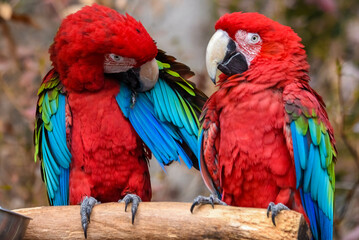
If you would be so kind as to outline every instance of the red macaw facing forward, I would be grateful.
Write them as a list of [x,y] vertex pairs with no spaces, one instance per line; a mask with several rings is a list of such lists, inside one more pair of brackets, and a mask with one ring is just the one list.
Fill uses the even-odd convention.
[[272,220],[275,225],[275,217],[281,210],[290,208],[303,214],[310,225],[314,239],[332,239],[333,231],[333,203],[335,183],[334,164],[336,157],[335,141],[322,98],[310,87],[308,73],[309,67],[301,40],[291,28],[280,24],[258,13],[235,13],[223,15],[215,25],[216,32],[211,39],[207,48],[206,62],[209,75],[215,83],[217,69],[222,71],[218,84],[219,88],[209,99],[203,109],[201,119],[202,127],[199,141],[200,168],[204,181],[213,194],[210,198],[199,197],[195,199],[191,209],[201,203],[216,203],[247,207],[268,208],[268,213],[272,211]]

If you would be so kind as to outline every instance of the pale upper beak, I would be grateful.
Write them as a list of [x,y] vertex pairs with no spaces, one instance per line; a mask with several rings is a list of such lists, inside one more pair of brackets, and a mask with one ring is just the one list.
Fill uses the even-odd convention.
[[215,33],[210,40],[207,47],[206,54],[206,64],[208,73],[212,81],[216,83],[217,68],[218,69],[228,76],[231,76],[235,74],[242,73],[248,69],[247,62],[245,56],[241,52],[237,51],[237,45],[228,35],[224,30],[219,29]]
[[140,86],[135,90],[139,92],[144,92],[153,88],[156,83],[157,83],[159,74],[159,70],[158,65],[156,59],[154,59],[152,60],[147,62],[140,67],[139,76],[139,78]]

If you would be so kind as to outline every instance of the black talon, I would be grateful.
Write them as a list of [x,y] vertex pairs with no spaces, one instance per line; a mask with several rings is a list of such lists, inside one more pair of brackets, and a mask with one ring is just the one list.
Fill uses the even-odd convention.
[[92,210],[95,205],[99,203],[95,198],[86,196],[81,203],[80,210],[81,220],[82,226],[84,233],[85,238],[87,239],[87,233],[88,225],[90,222],[90,218]]
[[132,202],[132,206],[131,210],[132,214],[132,224],[134,224],[135,215],[136,215],[139,204],[140,201],[141,203],[141,199],[138,197],[139,198],[134,198]]
[[267,219],[269,216],[269,212],[273,213],[272,214],[272,222],[274,226],[276,226],[275,217],[283,210],[291,210],[288,207],[281,203],[278,203],[277,205],[272,202],[270,202],[267,209]]
[[127,211],[127,207],[130,202],[132,202],[131,213],[132,211],[132,224],[134,224],[135,215],[136,215],[139,204],[142,201],[140,197],[134,194],[127,194],[123,199],[118,201],[119,202],[125,202],[125,212]]
[[199,196],[194,199],[193,204],[192,203],[190,210],[192,214],[195,207],[196,206],[202,204],[211,204],[211,205],[214,210],[214,204],[224,205],[226,206],[227,204],[219,199],[218,198],[218,197],[211,194],[209,197]]

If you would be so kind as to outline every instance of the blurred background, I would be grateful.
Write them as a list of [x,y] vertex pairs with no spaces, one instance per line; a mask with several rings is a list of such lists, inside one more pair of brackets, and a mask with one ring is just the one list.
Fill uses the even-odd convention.
[[[42,78],[52,66],[49,60],[48,49],[62,19],[67,15],[78,10],[83,6],[95,2],[111,7],[122,13],[127,12],[142,22],[150,34],[157,42],[157,46],[190,66],[197,75],[192,79],[208,96],[216,90],[207,76],[204,62],[206,45],[214,31],[214,24],[219,17],[227,12],[242,11],[246,12],[253,11],[259,12],[285,25],[291,26],[303,40],[311,67],[311,85],[325,100],[329,117],[334,128],[339,156],[336,167],[335,232],[336,239],[359,239],[359,156],[358,152],[359,136],[359,0],[274,0],[270,1],[248,0],[129,0],[12,0],[8,1],[0,0],[0,205],[10,209],[44,205],[48,204],[44,186],[41,179],[39,163],[34,164],[32,138],[35,108],[37,98],[36,93]],[[208,195],[199,173],[176,163],[167,168],[167,175],[153,159],[150,164],[153,193],[153,201],[191,201],[199,194]]]

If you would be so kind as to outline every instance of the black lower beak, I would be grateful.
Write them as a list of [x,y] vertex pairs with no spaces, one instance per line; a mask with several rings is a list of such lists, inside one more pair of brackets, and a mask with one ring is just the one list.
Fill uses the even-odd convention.
[[230,40],[227,47],[227,51],[225,56],[222,62],[218,65],[218,69],[226,75],[229,76],[245,72],[247,69],[248,71],[248,65],[245,56],[241,53],[236,50],[236,45],[233,40]]
[[115,73],[106,73],[105,75],[112,78],[117,79],[127,84],[132,90],[136,91],[136,90],[141,88],[141,84],[139,75],[140,73],[140,69],[138,68],[132,68],[125,72]]

